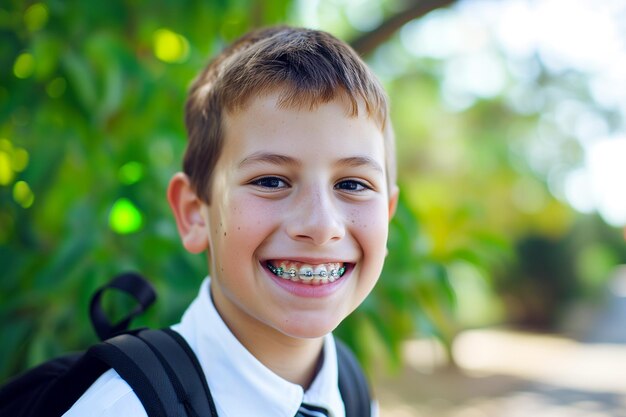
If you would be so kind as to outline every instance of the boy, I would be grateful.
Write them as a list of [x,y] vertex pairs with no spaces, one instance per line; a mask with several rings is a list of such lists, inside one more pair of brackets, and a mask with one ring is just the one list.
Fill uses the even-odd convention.
[[[168,197],[184,247],[192,253],[206,252],[211,275],[203,283],[199,294],[175,329],[186,339],[200,360],[220,416],[264,416],[325,415],[344,417],[344,406],[337,385],[337,362],[332,330],[365,299],[377,281],[384,262],[389,221],[394,211],[398,192],[395,185],[393,146],[384,91],[365,65],[347,45],[324,32],[282,27],[256,31],[238,40],[209,64],[192,85],[185,111],[189,142],[184,159],[184,173],[176,173],[169,184]],[[114,370],[104,373],[65,415],[146,416],[138,398]]]

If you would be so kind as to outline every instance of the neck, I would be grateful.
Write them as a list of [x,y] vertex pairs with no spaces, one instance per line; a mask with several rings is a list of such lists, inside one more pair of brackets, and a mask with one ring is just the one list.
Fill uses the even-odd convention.
[[[276,374],[288,381],[302,386],[305,390],[309,388],[322,364],[323,358],[323,338],[315,339],[297,339],[287,338],[283,335],[283,339],[275,338],[269,338],[264,334],[258,334],[250,338],[240,335],[233,331],[238,340],[262,363]],[[253,343],[247,343],[250,339]]]

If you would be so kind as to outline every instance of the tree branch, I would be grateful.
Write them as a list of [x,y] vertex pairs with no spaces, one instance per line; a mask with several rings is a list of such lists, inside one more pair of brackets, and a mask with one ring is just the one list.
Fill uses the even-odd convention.
[[406,9],[390,17],[375,29],[360,36],[350,42],[351,46],[362,56],[370,54],[380,45],[390,37],[405,24],[414,19],[421,17],[433,10],[454,4],[456,0],[412,0]]

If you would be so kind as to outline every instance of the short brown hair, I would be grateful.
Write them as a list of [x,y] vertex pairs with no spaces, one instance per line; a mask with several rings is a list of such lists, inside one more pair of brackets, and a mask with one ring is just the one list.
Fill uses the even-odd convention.
[[280,26],[257,30],[241,37],[209,63],[194,81],[189,92],[185,110],[185,120],[189,142],[184,156],[183,169],[188,176],[197,195],[205,202],[210,202],[212,173],[223,148],[223,113],[243,109],[251,98],[280,90],[279,105],[288,108],[314,108],[321,104],[330,102],[342,94],[350,104],[349,116],[358,116],[359,102],[363,103],[368,116],[375,120],[385,135],[387,158],[387,175],[389,184],[395,183],[395,158],[393,154],[393,136],[388,119],[388,104],[385,92],[376,78],[359,57],[347,44],[325,32],[307,29]]

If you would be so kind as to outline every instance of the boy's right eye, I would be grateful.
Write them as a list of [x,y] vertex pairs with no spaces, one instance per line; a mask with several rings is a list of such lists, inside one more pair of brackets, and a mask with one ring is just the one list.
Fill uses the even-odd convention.
[[282,179],[278,177],[261,177],[250,182],[250,184],[258,186],[264,188],[273,189],[277,189],[286,188],[287,186],[286,182]]

